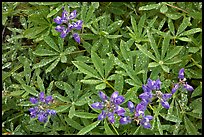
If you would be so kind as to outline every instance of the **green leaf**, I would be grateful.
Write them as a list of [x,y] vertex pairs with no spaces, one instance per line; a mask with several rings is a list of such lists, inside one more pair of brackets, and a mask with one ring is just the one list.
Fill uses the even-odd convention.
[[99,74],[95,71],[95,69],[80,61],[72,61],[72,62],[81,72],[86,74],[90,76],[90,77],[94,77],[98,79],[100,79],[100,78]]
[[106,135],[115,135],[108,125],[106,118],[104,121],[104,126]]
[[124,21],[123,20],[119,20],[112,23],[112,24],[108,26],[106,30],[109,34],[115,32],[117,30],[119,30],[122,25]]
[[162,59],[164,59],[166,52],[166,50],[167,52],[169,47],[170,37],[169,32],[167,33],[166,34],[163,41],[162,45],[161,58]]
[[86,24],[93,16],[93,12],[94,14],[95,9],[94,5],[93,5],[89,6],[88,10],[89,9],[86,15],[86,17],[84,21]]
[[39,63],[33,65],[33,69],[39,68],[44,66],[57,59],[58,57],[59,56],[55,56],[51,58],[46,58],[42,59]]
[[72,53],[76,48],[75,46],[71,46],[67,48],[66,48],[64,52],[64,55],[67,55]]
[[26,90],[16,90],[18,91],[14,91],[9,94],[11,96],[18,96],[22,95],[25,91]]
[[157,60],[152,54],[152,53],[145,48],[144,49],[144,45],[142,46],[138,44],[135,44],[142,53],[148,57],[155,61],[157,61]]
[[31,87],[27,85],[23,84],[22,85],[22,86],[24,90],[32,95],[37,97],[39,93],[36,91],[34,87]]
[[148,64],[148,67],[156,67],[160,64],[156,62],[152,62]]
[[74,120],[69,118],[70,117],[65,117],[65,122],[66,120],[67,124],[74,128],[78,130],[81,130],[83,128],[79,123]]
[[47,89],[47,94],[50,95],[51,93],[51,89],[52,91],[54,81],[51,81]]
[[47,18],[49,18],[56,14],[57,12],[61,10],[64,5],[62,4],[60,4],[57,8],[51,11],[50,12],[47,16]]
[[98,84],[102,82],[103,81],[99,80],[90,79],[88,80],[81,80],[79,81],[85,84]]
[[142,34],[142,29],[146,26],[144,25],[146,18],[146,13],[143,15],[142,15],[138,23],[138,28],[139,36],[143,35]]
[[186,114],[193,117],[198,119],[202,119],[202,113],[197,113],[189,112],[185,112],[185,114]]
[[147,5],[140,7],[139,6],[139,10],[147,10],[158,9],[160,6],[160,4],[149,4],[151,5]]
[[57,113],[65,112],[70,106],[71,105],[69,105],[60,105],[62,106],[55,107],[56,114]]
[[191,42],[193,40],[191,38],[183,37],[178,37],[177,39],[181,40],[182,41]]
[[137,32],[137,27],[135,18],[131,15],[131,24],[135,33]]
[[89,119],[97,118],[98,116],[98,114],[96,114],[85,112],[75,111],[75,112],[74,116],[82,118]]
[[78,132],[77,135],[84,135],[89,132],[97,126],[101,121],[95,121],[95,122],[85,127]]
[[178,53],[179,55],[179,53],[182,49],[184,47],[180,46],[175,46],[177,47],[173,47],[175,48],[169,51],[171,52],[167,52],[170,54],[166,54],[168,55],[164,58],[164,62],[171,59],[177,55]]
[[72,107],[71,105],[69,112],[69,116],[68,114],[69,118],[73,119],[72,118],[75,114],[75,107],[72,103]]
[[179,19],[182,15],[182,14],[175,13],[175,14],[168,13],[164,14],[170,19],[175,20]]
[[91,53],[91,58],[94,65],[94,66],[97,70],[101,76],[102,77],[104,78],[104,70],[102,61],[100,57],[93,51]]
[[163,18],[158,27],[158,30],[161,30],[163,27],[166,21],[166,18]]
[[108,54],[109,58],[105,60],[105,77],[106,79],[113,68],[114,66],[114,58],[112,54]]
[[178,36],[183,36],[190,35],[194,34],[198,32],[202,32],[202,29],[200,28],[195,28],[191,29],[187,31],[185,31]]
[[40,77],[41,76],[37,76],[37,83],[40,90],[41,91],[45,91],[45,90],[44,86],[43,81]]
[[201,84],[193,91],[191,96],[192,98],[197,96],[202,95],[202,84]]
[[165,116],[161,114],[160,114],[163,118],[169,121],[171,121],[177,123],[181,123],[183,121],[178,117],[174,116],[173,114],[169,114]]
[[150,45],[153,50],[155,54],[157,59],[159,60],[160,59],[160,55],[158,51],[156,43],[152,35],[152,33],[151,35],[148,28],[147,30],[147,34],[149,39]]
[[48,73],[52,71],[57,65],[60,60],[60,58],[57,59],[47,68],[45,72]]
[[156,118],[157,122],[157,128],[159,131],[160,135],[163,135],[163,131],[162,126],[160,122],[158,115]]
[[202,97],[199,98],[191,102],[189,106],[193,109],[192,112],[195,113],[202,113]]
[[16,80],[21,84],[25,84],[25,81],[24,81],[22,76],[21,75],[17,73],[13,73],[12,75],[15,80]]
[[33,39],[37,37],[35,36],[39,34],[48,28],[48,26],[38,26],[40,27],[35,27],[26,29],[23,34],[24,37],[29,39]]
[[94,87],[98,90],[102,90],[106,88],[106,83],[102,83],[95,86],[97,87]]
[[161,64],[160,64],[162,68],[165,72],[169,73],[169,69],[170,70],[168,66]]
[[191,135],[197,135],[197,130],[195,126],[194,127],[194,123],[192,123],[185,115],[184,118],[185,129],[186,128],[188,134]]
[[168,10],[168,8],[166,4],[162,5],[162,7],[160,9],[161,14],[162,13],[166,13]]
[[59,48],[58,47],[54,41],[50,36],[44,36],[44,38],[43,38],[46,43],[53,49],[58,52],[60,52]]
[[110,39],[114,39],[122,37],[122,35],[106,35],[105,37]]
[[171,19],[169,17],[168,20],[168,25],[169,29],[173,36],[175,36],[175,30],[174,25]]
[[164,62],[163,64],[170,65],[180,63],[182,60],[179,58],[172,58],[172,59]]
[[58,93],[56,93],[52,95],[53,97],[59,99],[60,101],[70,103],[70,99],[66,97],[65,97]]
[[181,33],[191,24],[190,21],[190,17],[185,17],[185,15],[181,24],[178,28],[176,35],[177,36]]

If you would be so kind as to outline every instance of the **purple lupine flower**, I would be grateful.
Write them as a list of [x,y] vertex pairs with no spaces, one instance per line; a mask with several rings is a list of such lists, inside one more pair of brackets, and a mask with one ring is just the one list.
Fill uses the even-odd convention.
[[55,30],[59,32],[61,32],[67,29],[63,26],[58,25],[58,26],[55,27]]
[[58,24],[62,24],[63,22],[61,18],[62,17],[56,16],[58,17],[54,18],[54,22]]
[[56,111],[54,110],[47,109],[46,112],[48,115],[56,115]]
[[98,102],[94,103],[90,106],[96,109],[103,109],[104,107],[104,106],[103,102]]
[[33,107],[29,109],[31,117],[31,118],[35,118],[37,115],[39,110],[38,107]]
[[149,78],[148,77],[147,83],[147,87],[151,89],[152,90],[153,90],[155,86],[153,85],[155,85],[155,81],[154,81]]
[[63,23],[66,23],[68,20],[68,16],[67,18],[68,12],[65,10],[63,10],[61,19]]
[[154,84],[154,90],[160,90],[161,85],[161,81],[158,79],[157,79]]
[[45,103],[47,104],[51,102],[52,102],[53,99],[52,96],[47,96],[45,99]]
[[144,100],[148,100],[152,98],[152,93],[150,92],[145,92],[141,94],[140,93],[139,98],[140,98]]
[[82,28],[83,21],[81,20],[76,21],[78,22],[73,23],[73,27],[78,30],[81,30]]
[[145,128],[151,128],[151,124],[149,123],[151,119],[152,121],[153,117],[150,115],[146,115],[148,116],[144,116],[142,120],[141,119],[140,124]]
[[113,124],[115,122],[114,113],[109,112],[107,116],[108,116],[108,118],[109,122]]
[[38,99],[34,97],[32,97],[31,96],[30,101],[32,104],[37,104],[38,103]]
[[123,108],[118,105],[117,105],[114,111],[117,115],[122,116],[124,116],[125,112],[126,112],[124,108]]
[[45,102],[45,96],[44,92],[40,92],[39,97],[39,98],[41,102]]
[[172,94],[174,94],[177,90],[179,88],[179,84],[177,83],[175,84],[174,85],[174,86],[171,91]]
[[102,119],[106,118],[107,114],[105,110],[101,110],[103,111],[98,115],[98,120],[104,120]]
[[130,101],[128,101],[128,104],[127,104],[130,111],[131,112],[133,113],[135,109],[133,108],[135,108],[134,104]]
[[99,91],[99,97],[100,97],[102,101],[105,101],[109,98],[105,95],[107,94],[105,94],[101,91]]
[[80,44],[80,37],[78,33],[75,33],[71,36],[73,36],[76,42]]
[[38,114],[38,119],[40,122],[44,122],[44,124],[47,120],[47,117],[44,112],[42,112]]
[[135,111],[135,117],[139,117],[140,115],[144,116],[144,112],[146,109],[146,103],[144,103],[143,101],[141,102],[136,106]]
[[184,68],[181,68],[179,71],[178,79],[179,78],[180,79],[184,79]]
[[131,118],[128,116],[124,116],[126,117],[121,117],[119,121],[120,123],[120,124],[124,125],[125,124],[131,123]]
[[122,96],[120,95],[119,97],[119,93],[120,92],[116,91],[113,93],[112,94],[110,99],[112,103],[113,102],[115,105],[119,105],[124,102],[125,98]]
[[182,86],[188,91],[193,91],[194,89],[191,85],[187,84],[187,82]]
[[151,89],[146,85],[142,85],[142,88],[144,92],[151,92]]
[[76,18],[77,12],[75,9],[74,12],[73,10],[68,18],[72,20],[75,18]]
[[63,38],[65,38],[66,37],[68,33],[67,34],[67,29],[63,29],[65,30],[61,31],[60,37]]
[[169,103],[165,100],[161,99],[160,98],[160,102],[163,107],[167,109],[171,108],[170,107]]
[[162,98],[165,100],[170,99],[168,98],[172,97],[172,94],[170,93],[166,93],[164,94],[163,94]]

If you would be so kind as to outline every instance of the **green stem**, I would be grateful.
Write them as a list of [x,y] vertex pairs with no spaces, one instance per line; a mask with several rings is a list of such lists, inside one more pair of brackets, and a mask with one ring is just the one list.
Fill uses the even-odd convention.
[[113,124],[111,124],[117,135],[119,135],[119,134]]
[[182,9],[172,5],[168,4],[165,4],[173,8],[175,8],[182,11],[186,13],[188,13],[188,12]]
[[103,81],[108,85],[115,91],[117,90],[106,80]]

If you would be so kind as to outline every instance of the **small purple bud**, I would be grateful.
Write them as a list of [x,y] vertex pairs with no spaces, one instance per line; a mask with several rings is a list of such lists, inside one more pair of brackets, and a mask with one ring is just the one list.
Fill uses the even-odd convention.
[[99,96],[103,102],[104,101],[108,99],[109,98],[105,95],[107,94],[105,94],[101,91],[99,91]]
[[32,98],[31,96],[30,101],[32,104],[37,104],[38,103],[38,99],[33,97]]
[[170,107],[169,103],[166,101],[162,99],[161,98],[160,102],[163,107],[167,109],[171,108]]
[[108,115],[108,119],[111,124],[113,124],[115,122],[114,113],[109,112]]
[[58,24],[62,24],[62,20],[61,17],[57,16],[58,17],[54,18],[54,22]]
[[72,11],[69,17],[69,19],[73,20],[75,17],[76,19],[77,11],[75,10],[73,11]]
[[179,71],[178,79],[179,78],[180,79],[184,79],[184,68],[181,68]]
[[154,84],[154,90],[160,90],[161,85],[161,81],[158,79],[157,79]]
[[150,92],[145,92],[141,94],[140,93],[139,98],[140,98],[145,100],[153,98],[152,97],[152,93]]
[[38,119],[40,122],[44,122],[44,124],[47,120],[47,117],[43,115],[45,114],[43,112],[38,115]]
[[127,104],[130,111],[131,112],[133,113],[134,111],[135,106],[134,105],[131,101],[130,101],[129,100]]
[[37,116],[38,110],[39,110],[37,106],[29,109],[31,117],[31,118],[35,118]]
[[56,115],[56,111],[55,110],[51,110],[49,108],[46,112],[50,115]]
[[117,105],[114,111],[117,115],[122,116],[124,116],[125,112],[125,109]]
[[45,96],[44,92],[40,92],[39,97],[39,98],[41,102],[45,102]]
[[73,36],[76,42],[80,44],[80,36],[76,33],[74,33]]
[[60,36],[61,38],[65,38],[66,37],[68,33],[67,34],[67,29],[65,29],[61,32]]
[[172,94],[174,94],[177,90],[179,88],[179,84],[177,83],[175,84],[174,85],[174,86],[171,91]]
[[61,17],[62,21],[62,22],[66,23],[68,21],[67,17],[68,13],[66,10],[63,10],[62,15],[62,19]]
[[97,109],[103,109],[104,107],[103,103],[99,102],[95,102],[97,103],[93,103],[91,106],[92,108]]
[[118,97],[119,93],[120,92],[116,91],[112,93],[111,98],[110,97],[111,102],[115,102],[113,101]]
[[120,124],[124,125],[125,124],[131,123],[131,119],[128,115],[127,117],[121,117],[119,121],[120,123]]
[[146,105],[142,103],[139,103],[136,107],[135,112],[136,110],[135,116],[137,117],[141,115],[144,116],[144,112],[146,109]]
[[184,84],[184,88],[188,91],[193,91],[194,89],[191,85],[187,84],[187,82]]
[[151,124],[149,123],[151,119],[152,121],[153,117],[150,115],[146,115],[148,116],[144,116],[142,120],[141,119],[140,124],[145,128],[151,128]]
[[52,102],[53,99],[52,96],[47,96],[45,99],[45,103],[47,104],[51,102]]
[[149,78],[148,78],[147,82],[147,86],[150,90],[154,90],[154,87],[155,81],[154,81]]
[[102,110],[102,111],[98,116],[98,120],[103,120],[107,115],[105,111],[106,110]]

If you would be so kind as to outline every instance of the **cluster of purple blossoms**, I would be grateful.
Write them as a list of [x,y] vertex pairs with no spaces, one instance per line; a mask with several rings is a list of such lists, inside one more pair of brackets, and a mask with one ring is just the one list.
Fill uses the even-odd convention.
[[[57,16],[58,17],[54,18],[54,22],[58,24],[55,29],[57,31],[61,33],[60,36],[61,38],[65,38],[68,34],[70,32],[74,29],[79,30],[83,29],[82,28],[83,21],[81,20],[79,20],[75,22],[70,22],[72,21],[76,18],[77,14],[77,11],[75,10],[70,13],[70,15],[65,9],[64,11],[64,7],[62,8],[63,10],[62,15],[61,17]],[[77,43],[80,43],[80,37],[78,33],[73,33],[72,35]]]
[[109,99],[108,96],[101,91],[99,91],[99,97],[101,98],[102,102],[97,102],[92,104],[91,107],[95,109],[99,109],[103,111],[99,114],[98,119],[98,120],[102,120],[107,117],[108,117],[108,119],[110,123],[114,123],[115,121],[114,113],[115,114],[116,114],[121,117],[123,117],[125,113],[125,109],[120,106],[119,105],[123,103],[125,99],[124,98],[124,97],[118,94],[120,93],[116,91],[112,93],[111,97]]
[[31,103],[37,105],[29,109],[31,117],[31,118],[35,118],[37,117],[40,122],[46,122],[48,118],[49,115],[55,115],[56,113],[56,111],[51,109],[46,109],[46,108],[53,100],[52,96],[46,96],[46,98],[44,92],[40,92],[39,96],[38,98],[32,97],[31,96],[30,101]]
[[179,70],[178,79],[179,77],[179,82],[173,85],[175,86],[173,87],[171,93],[172,91],[172,95],[173,94],[177,91],[180,86],[187,90],[188,91],[192,91],[195,89],[193,87],[186,82],[186,78],[184,76],[184,68],[182,68]]

